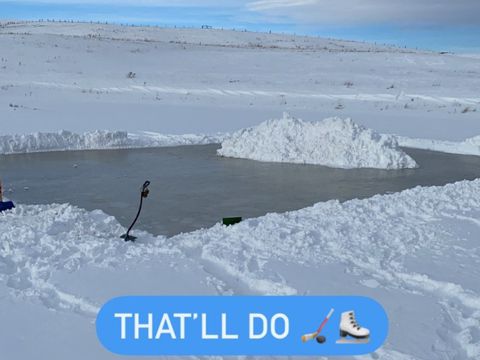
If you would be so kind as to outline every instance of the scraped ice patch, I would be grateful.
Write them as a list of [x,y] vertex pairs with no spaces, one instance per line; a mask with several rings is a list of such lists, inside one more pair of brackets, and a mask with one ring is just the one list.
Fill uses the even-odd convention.
[[79,150],[89,150],[131,148],[158,147],[186,145],[196,145],[216,143],[220,143],[224,135],[220,134],[216,135],[197,135],[193,134],[177,135],[168,135],[150,132],[129,133],[122,131],[98,131],[88,132],[82,134],[78,134],[67,131],[63,131],[51,133],[37,133],[22,135],[4,135],[0,136],[0,154],[7,154],[37,152],[52,151]]
[[222,147],[218,150],[218,154],[226,157],[243,158],[269,162],[280,162],[313,164],[339,168],[368,168],[391,169],[414,168],[418,165],[413,159],[400,149],[396,140],[393,136],[383,135],[358,125],[350,119],[328,118],[319,122],[307,122],[284,114],[284,118],[277,120],[269,120],[257,126],[241,130],[226,138],[222,143]]

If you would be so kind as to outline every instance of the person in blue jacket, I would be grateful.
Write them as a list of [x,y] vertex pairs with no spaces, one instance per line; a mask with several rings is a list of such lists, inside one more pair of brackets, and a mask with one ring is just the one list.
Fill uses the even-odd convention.
[[3,201],[3,192],[2,183],[0,179],[0,212],[2,212],[6,210],[9,210],[15,207],[13,202],[9,201]]

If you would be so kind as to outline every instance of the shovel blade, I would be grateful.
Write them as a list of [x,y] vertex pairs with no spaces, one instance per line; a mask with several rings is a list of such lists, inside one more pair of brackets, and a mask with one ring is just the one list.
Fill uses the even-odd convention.
[[121,234],[121,238],[125,240],[126,241],[130,241],[134,242],[137,238],[137,237],[127,234],[123,234],[122,236]]

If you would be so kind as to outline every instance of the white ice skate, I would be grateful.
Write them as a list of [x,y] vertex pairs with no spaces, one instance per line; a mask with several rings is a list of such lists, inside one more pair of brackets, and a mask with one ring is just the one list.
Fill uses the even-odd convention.
[[[369,342],[370,333],[369,329],[363,327],[358,324],[356,320],[354,311],[348,311],[341,314],[340,329],[340,339],[335,342],[338,344],[365,344]],[[347,338],[348,335],[351,338]]]

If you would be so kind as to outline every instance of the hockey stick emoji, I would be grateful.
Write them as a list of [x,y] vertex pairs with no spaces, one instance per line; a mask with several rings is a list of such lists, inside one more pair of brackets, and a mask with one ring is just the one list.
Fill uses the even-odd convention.
[[304,334],[301,339],[302,339],[302,342],[306,342],[315,338],[319,335],[323,328],[326,324],[332,315],[334,311],[334,309],[332,308],[319,327],[316,332],[312,333]]

